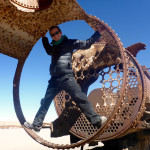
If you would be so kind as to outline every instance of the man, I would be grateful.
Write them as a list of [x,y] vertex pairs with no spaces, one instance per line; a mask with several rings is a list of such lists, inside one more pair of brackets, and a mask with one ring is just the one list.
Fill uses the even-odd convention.
[[77,83],[73,75],[72,65],[72,58],[73,50],[78,49],[87,49],[101,37],[99,36],[101,36],[97,30],[88,40],[84,41],[79,40],[69,39],[64,35],[62,35],[62,32],[58,26],[52,26],[49,31],[51,36],[53,40],[52,41],[49,45],[48,38],[44,35],[42,38],[43,45],[45,49],[47,54],[52,56],[52,58],[50,68],[51,80],[50,78],[49,82],[45,96],[41,101],[41,105],[36,115],[32,124],[31,124],[27,122],[24,123],[25,127],[32,129],[36,131],[40,131],[41,128],[45,117],[51,103],[54,98],[60,91],[65,90],[77,104],[83,112],[89,121],[95,126],[99,128],[105,122],[106,122],[107,118],[103,116],[99,116],[94,110],[93,106],[92,105],[88,100],[86,94],[82,92],[81,88]]

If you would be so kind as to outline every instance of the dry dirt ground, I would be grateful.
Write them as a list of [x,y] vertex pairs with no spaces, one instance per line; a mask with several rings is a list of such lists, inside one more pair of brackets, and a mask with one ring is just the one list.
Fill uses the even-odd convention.
[[[20,127],[19,123],[15,122],[0,122],[0,149],[3,150],[53,150],[50,148],[48,148],[40,144],[35,141],[25,132],[23,128]],[[50,130],[48,129],[42,129],[38,134],[44,139],[53,143],[60,144],[69,144],[70,142],[70,138],[69,136],[65,136],[57,138],[50,138]],[[87,147],[89,146],[86,145],[84,146],[84,150],[90,149],[92,149]],[[82,148],[78,147],[80,148],[76,148],[73,150],[79,150]],[[100,142],[99,146],[103,146],[102,142],[101,144]]]

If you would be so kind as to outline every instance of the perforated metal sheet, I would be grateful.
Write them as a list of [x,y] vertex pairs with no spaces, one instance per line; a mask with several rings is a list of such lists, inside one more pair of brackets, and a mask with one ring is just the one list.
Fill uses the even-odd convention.
[[[98,72],[96,74],[95,70],[92,75],[93,76],[97,77],[98,76],[97,80],[99,81],[99,88],[95,89],[92,90],[88,97],[88,100],[91,101],[94,107],[96,112],[101,115],[106,116],[110,119],[116,108],[116,107],[119,102],[120,94],[122,94],[121,91],[122,85],[123,87],[124,73],[128,73],[127,74],[127,84],[124,95],[123,99],[121,99],[121,103],[115,115],[112,119],[111,123],[109,124],[107,128],[97,139],[102,140],[107,140],[116,137],[121,136],[128,130],[133,127],[133,125],[138,118],[139,111],[142,111],[141,106],[143,97],[143,88],[141,75],[140,70],[133,58],[129,55],[126,56],[127,60],[127,68],[126,72],[123,71],[123,64],[121,63],[107,67],[106,67]],[[76,123],[74,119],[74,124],[71,129],[70,132],[81,138],[84,138],[90,136],[95,132],[97,131],[88,121],[85,117],[83,113],[81,113],[78,117],[76,121]],[[69,95],[64,91],[60,94],[58,94],[55,100],[57,110],[59,115],[60,115],[63,110],[65,107],[65,102],[72,99],[66,99],[65,95]],[[82,79],[83,79],[87,77],[87,75],[90,79],[91,75],[87,73],[85,77],[81,72],[82,78]],[[71,121],[70,118],[74,118],[74,114],[70,114],[70,117],[71,116],[67,122],[68,123]],[[80,75],[76,76],[76,72],[75,71],[75,76],[77,80],[77,82],[79,78],[81,81]],[[60,105],[61,109],[59,107]]]

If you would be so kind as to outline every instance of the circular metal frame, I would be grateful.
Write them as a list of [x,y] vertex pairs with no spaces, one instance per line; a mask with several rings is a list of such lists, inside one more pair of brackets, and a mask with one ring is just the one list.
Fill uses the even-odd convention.
[[[68,149],[76,147],[78,147],[95,139],[100,136],[111,122],[117,113],[122,101],[126,85],[126,73],[124,73],[124,78],[123,85],[121,89],[121,91],[122,95],[121,95],[119,100],[113,112],[111,117],[108,119],[107,123],[97,130],[97,132],[95,133],[90,137],[84,139],[76,143],[68,145],[69,144],[63,145],[65,144],[55,144],[47,141],[43,139],[39,136],[33,131],[29,129],[25,128],[24,128],[27,133],[35,140],[39,143],[45,146],[56,149]],[[90,15],[89,14],[85,20],[93,29],[101,31],[101,28],[105,28],[107,32],[111,38],[111,40],[109,40],[110,39],[106,37],[106,43],[108,39],[108,43],[109,42],[112,41],[115,43],[119,50],[121,55],[124,67],[124,72],[126,72],[126,60],[123,46],[120,40],[114,32],[108,25],[101,21],[97,18]],[[19,60],[14,78],[13,87],[13,95],[14,105],[17,117],[23,127],[24,127],[23,125],[26,120],[23,114],[20,103],[19,92],[19,86],[21,74],[25,61],[26,60]]]

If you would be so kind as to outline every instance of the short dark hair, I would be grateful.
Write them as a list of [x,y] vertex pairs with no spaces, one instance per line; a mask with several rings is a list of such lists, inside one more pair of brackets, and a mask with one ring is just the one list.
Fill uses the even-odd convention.
[[53,29],[57,28],[60,33],[61,31],[61,29],[57,26],[53,26],[49,28],[49,32],[50,31]]

